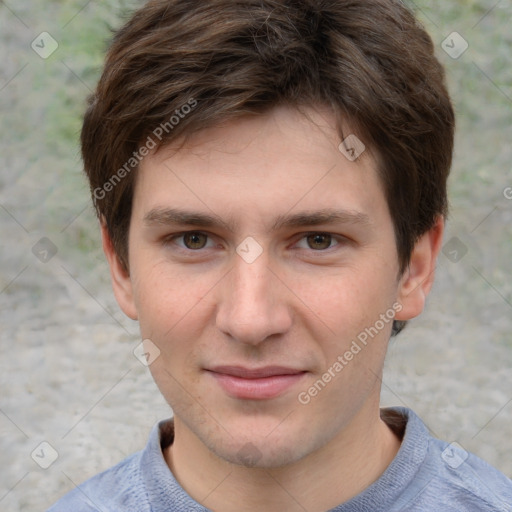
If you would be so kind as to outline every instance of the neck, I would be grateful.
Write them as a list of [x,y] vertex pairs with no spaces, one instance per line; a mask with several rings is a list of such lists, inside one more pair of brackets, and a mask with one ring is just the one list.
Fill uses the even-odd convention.
[[258,511],[279,512],[283,510],[319,512],[333,508],[357,495],[379,478],[398,452],[400,441],[380,418],[378,406],[370,414],[362,409],[345,429],[319,450],[288,466],[276,468],[250,468],[234,465],[218,457],[205,447],[199,440],[179,419],[175,417],[175,441],[164,453],[168,465],[177,480],[190,496],[212,511],[232,512],[239,511],[241,502],[247,512]]

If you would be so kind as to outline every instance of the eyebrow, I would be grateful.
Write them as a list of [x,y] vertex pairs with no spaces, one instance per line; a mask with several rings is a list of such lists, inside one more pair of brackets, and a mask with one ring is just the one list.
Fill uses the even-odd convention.
[[[285,228],[293,228],[309,226],[316,226],[326,224],[348,224],[364,226],[371,226],[371,221],[367,214],[352,210],[323,209],[316,211],[306,211],[293,214],[279,215],[270,229],[274,231]],[[226,221],[214,214],[169,208],[154,208],[144,216],[143,223],[148,227],[157,226],[186,225],[207,228],[223,227],[232,233],[237,229],[238,222],[233,219]]]

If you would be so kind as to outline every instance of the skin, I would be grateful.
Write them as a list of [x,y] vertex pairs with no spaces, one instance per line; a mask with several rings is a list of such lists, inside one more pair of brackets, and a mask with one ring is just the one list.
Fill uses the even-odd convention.
[[[242,502],[246,511],[324,511],[346,501],[376,481],[395,456],[401,443],[378,415],[382,370],[391,328],[391,321],[306,404],[299,403],[298,394],[309,389],[350,347],[353,340],[395,304],[401,305],[395,319],[407,320],[419,315],[430,290],[443,232],[443,218],[417,241],[408,270],[400,277],[392,222],[373,158],[368,150],[353,163],[341,154],[333,114],[324,108],[298,110],[280,107],[262,116],[242,118],[198,133],[180,149],[168,147],[144,159],[137,177],[129,236],[129,273],[122,268],[104,226],[103,241],[117,300],[127,316],[139,320],[142,337],[157,346],[161,354],[150,366],[153,377],[174,412],[175,441],[164,453],[167,464],[181,485],[194,499],[214,511],[238,511]],[[216,365],[238,365],[253,369],[276,364],[305,371],[299,381],[279,396],[264,401],[229,397],[208,370]],[[360,213],[357,217],[313,225],[301,224],[271,230],[278,217],[328,209]],[[164,211],[171,208],[217,216],[221,222],[211,226],[169,223]],[[263,250],[251,264],[235,252],[250,235]],[[180,235],[192,231],[201,232],[194,237]],[[244,463],[243,453],[253,457]],[[308,237],[311,232],[324,236]]]

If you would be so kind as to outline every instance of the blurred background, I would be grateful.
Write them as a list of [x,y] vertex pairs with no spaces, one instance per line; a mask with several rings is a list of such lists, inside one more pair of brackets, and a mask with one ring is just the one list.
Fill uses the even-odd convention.
[[[143,3],[132,0],[11,0],[0,2],[0,113],[0,456],[0,510],[5,511],[42,511],[81,481],[111,466],[144,446],[153,423],[171,415],[145,367],[133,354],[140,342],[137,324],[124,317],[115,303],[100,245],[99,234],[79,156],[78,137],[86,98],[95,87],[111,30],[119,27],[131,9]],[[392,340],[383,380],[382,405],[408,405],[420,415],[434,435],[475,453],[512,478],[512,0],[406,1],[415,10],[434,40],[439,58],[445,65],[458,119],[455,159],[450,182],[451,212],[437,271],[437,281],[424,314]]]

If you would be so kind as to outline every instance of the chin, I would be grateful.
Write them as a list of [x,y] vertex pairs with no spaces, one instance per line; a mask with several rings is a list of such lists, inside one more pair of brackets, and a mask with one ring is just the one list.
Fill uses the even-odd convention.
[[304,441],[307,437],[292,433],[288,430],[282,432],[283,436],[278,436],[272,433],[251,436],[244,432],[237,437],[234,432],[232,437],[216,442],[211,439],[206,444],[210,451],[220,458],[232,464],[248,468],[271,469],[290,465],[298,461],[316,449],[323,442],[312,443],[310,437],[307,446]]
[[304,455],[296,450],[296,447],[270,446],[266,442],[255,444],[257,443],[249,441],[231,450],[222,450],[222,452],[217,452],[217,455],[232,464],[246,468],[263,469],[272,469],[290,465],[301,459]]

